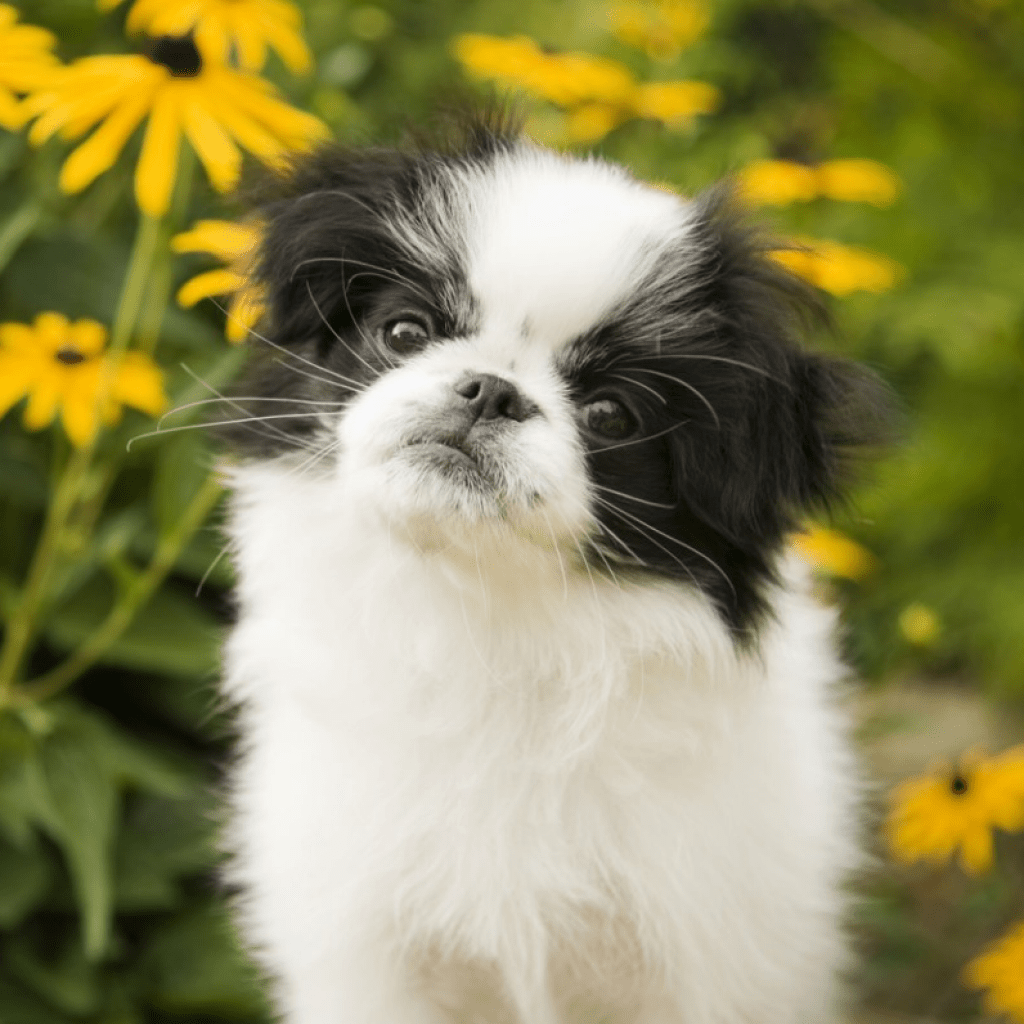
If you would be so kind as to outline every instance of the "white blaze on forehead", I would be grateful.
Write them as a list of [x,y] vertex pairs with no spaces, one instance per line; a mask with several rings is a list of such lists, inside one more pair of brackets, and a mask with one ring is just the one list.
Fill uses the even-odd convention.
[[557,348],[586,331],[630,292],[668,241],[685,228],[685,207],[678,198],[635,181],[618,168],[596,161],[571,160],[546,151],[522,148],[498,160],[468,180],[469,285],[481,309],[484,333],[498,328],[519,331],[528,324],[531,338]]

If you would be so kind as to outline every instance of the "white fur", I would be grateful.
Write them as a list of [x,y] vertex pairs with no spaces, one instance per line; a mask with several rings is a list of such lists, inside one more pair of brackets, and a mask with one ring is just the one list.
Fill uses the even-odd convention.
[[[483,319],[477,336],[432,347],[383,377],[354,401],[337,426],[338,469],[316,478],[281,461],[233,469],[232,535],[239,574],[240,618],[226,649],[226,692],[240,705],[243,744],[234,784],[233,876],[246,893],[240,908],[246,934],[273,979],[288,1024],[824,1024],[835,1021],[836,975],[844,960],[841,883],[855,862],[856,780],[832,690],[842,673],[831,649],[832,615],[809,599],[800,567],[788,565],[772,601],[775,617],[755,653],[739,652],[720,616],[696,588],[592,571],[580,553],[594,530],[593,501],[571,408],[552,366],[552,355],[625,293],[660,244],[685,232],[686,206],[604,167],[536,155],[486,182],[467,179],[461,221]],[[464,486],[407,443],[465,370],[502,373],[542,408],[493,446],[490,489]]]

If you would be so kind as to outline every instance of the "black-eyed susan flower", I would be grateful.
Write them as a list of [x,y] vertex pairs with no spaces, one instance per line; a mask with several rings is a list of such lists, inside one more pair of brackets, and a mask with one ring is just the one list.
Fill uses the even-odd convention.
[[815,568],[832,576],[856,581],[868,575],[876,565],[875,557],[864,547],[838,531],[818,526],[811,525],[792,536],[791,541],[797,552]]
[[941,766],[928,775],[905,782],[894,791],[885,830],[890,848],[897,859],[909,863],[920,860],[944,861],[958,849],[960,862],[969,873],[978,874],[990,868],[993,857],[993,828],[1013,832],[1024,829],[1024,747],[1016,747],[992,759],[975,754],[967,756],[956,766]]
[[798,275],[817,287],[838,296],[844,296],[857,291],[882,292],[892,289],[902,275],[902,267],[894,260],[867,250],[832,241],[805,237],[792,238],[790,247],[772,252],[772,257]]
[[[275,50],[289,69],[296,73],[307,73],[313,66],[312,56],[302,34],[302,14],[295,5],[284,0],[135,0],[129,13],[126,27],[131,32],[143,32],[151,36],[181,36],[193,33],[201,53],[226,63],[233,51],[241,68],[253,72],[261,71],[266,62],[268,48]],[[100,9],[111,10],[124,0],[99,0]]]
[[963,973],[965,982],[972,988],[985,989],[984,1008],[989,1014],[1006,1014],[1013,1020],[1024,1023],[1024,923],[1019,923],[1005,935],[987,947],[967,965]]
[[166,213],[174,183],[182,134],[196,152],[215,188],[226,192],[238,182],[241,164],[240,146],[270,165],[280,161],[289,151],[305,149],[329,134],[324,123],[279,99],[270,83],[200,54],[191,36],[153,38],[146,54],[87,56],[54,73],[51,83],[34,93],[27,102],[37,119],[29,132],[30,141],[38,145],[59,131],[67,139],[78,138],[98,125],[89,137],[73,151],[63,165],[59,181],[64,192],[77,193],[112,166],[131,134],[149,116],[135,176],[135,190],[140,209],[153,218]]
[[868,202],[878,206],[888,206],[898,197],[902,186],[899,177],[882,163],[866,159],[840,159],[812,165],[782,160],[757,160],[741,170],[738,175],[741,196],[751,205],[784,205],[823,197],[846,202]]
[[60,63],[52,52],[57,39],[49,32],[39,27],[17,23],[18,13],[14,7],[0,3],[0,126],[12,131],[21,128],[31,116],[18,96],[32,91],[49,81]]
[[154,416],[167,406],[161,371],[145,353],[126,352],[113,362],[104,351],[108,334],[102,325],[86,318],[72,323],[60,313],[47,312],[39,314],[32,325],[17,323],[0,323],[0,416],[5,415],[20,399],[27,398],[23,420],[27,430],[39,430],[51,424],[59,412],[65,431],[74,445],[82,448],[93,441],[101,424],[111,425],[117,422],[124,404]]
[[703,34],[709,23],[710,17],[707,5],[697,0],[624,0],[613,5],[609,13],[613,35],[625,44],[647,52],[650,56],[661,59],[672,59]]
[[187,281],[177,292],[177,301],[188,309],[204,298],[230,294],[225,331],[229,341],[242,342],[266,310],[262,290],[250,283],[246,271],[262,235],[259,223],[238,223],[215,220],[204,220],[196,223],[191,230],[173,236],[171,247],[178,253],[193,252],[209,253],[228,266],[201,273]]

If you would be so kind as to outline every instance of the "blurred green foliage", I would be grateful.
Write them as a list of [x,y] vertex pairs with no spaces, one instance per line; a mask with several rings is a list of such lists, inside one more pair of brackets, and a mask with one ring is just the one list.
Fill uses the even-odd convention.
[[[886,209],[819,199],[770,213],[778,229],[856,244],[899,260],[906,273],[893,291],[836,301],[837,334],[820,342],[874,365],[906,406],[906,437],[835,520],[878,558],[870,576],[843,587],[854,663],[875,679],[911,670],[962,675],[1005,697],[1024,699],[1024,250],[1024,205],[1019,200],[1024,152],[1024,12],[1011,0],[718,0],[706,36],[665,62],[616,42],[599,0],[382,0],[375,4],[306,0],[302,6],[318,71],[296,80],[273,62],[268,71],[295,103],[317,113],[347,142],[396,140],[448,103],[476,93],[450,54],[451,38],[463,31],[529,35],[552,48],[584,50],[620,59],[643,81],[696,77],[721,88],[722,108],[684,131],[631,120],[596,147],[646,177],[693,193],[756,159],[775,157],[810,162],[849,156],[872,158],[895,170],[905,184],[900,200]],[[234,944],[216,871],[216,789],[231,733],[214,695],[218,642],[230,613],[225,597],[230,581],[214,519],[185,546],[170,575],[123,633],[66,696],[0,715],[0,1018],[3,1024],[259,1021],[267,1017],[255,976]],[[55,175],[68,147],[58,140],[32,151],[22,135],[0,132],[0,320],[26,321],[49,309],[111,323],[136,226],[131,177],[137,138],[118,165],[76,198],[58,194]],[[125,444],[151,425],[132,412],[100,442],[119,467],[115,478],[90,480],[103,506],[96,530],[65,537],[65,559],[30,666],[32,677],[49,671],[93,633],[113,601],[119,568],[144,565],[201,484],[213,457],[196,433]],[[210,263],[202,257],[174,258],[164,245],[152,274],[139,330],[157,338],[174,405],[196,400],[230,380],[241,359],[222,339],[222,314],[210,303],[188,313],[164,302],[174,286]],[[0,607],[6,619],[16,604],[66,442],[55,432],[29,436],[14,412],[0,421]],[[870,1001],[914,1011],[910,996],[957,967],[940,956],[907,891],[889,881],[876,887],[860,921],[871,954],[862,983]],[[127,50],[122,11],[100,16],[92,0],[26,0],[21,18],[56,32],[62,58]],[[1008,919],[1002,882],[996,877],[943,925],[975,939]],[[197,176],[162,229],[164,239],[201,217],[235,215]],[[924,645],[900,631],[900,614],[911,603],[934,611],[940,628]],[[976,997],[960,991],[940,1009],[948,1020],[971,1020]],[[536,108],[537,128],[550,131],[550,112]]]

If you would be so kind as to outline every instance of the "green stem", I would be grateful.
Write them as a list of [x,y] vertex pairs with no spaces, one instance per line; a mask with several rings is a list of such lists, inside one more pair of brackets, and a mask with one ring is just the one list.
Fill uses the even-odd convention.
[[[80,496],[93,459],[96,444],[96,439],[73,452],[59,478],[29,570],[19,603],[6,624],[3,646],[0,650],[0,710],[12,702],[23,662],[29,651],[38,627],[37,619],[46,597],[46,588],[59,555],[61,538],[70,516]],[[143,216],[139,223],[129,264],[116,311],[108,353],[112,358],[113,372],[127,346],[138,318],[147,281],[160,236],[160,220]],[[104,399],[102,393],[96,398],[99,405]]]
[[204,483],[171,531],[160,539],[150,563],[143,573],[128,585],[96,631],[79,646],[75,653],[55,669],[22,687],[16,692],[15,701],[19,704],[34,703],[51,697],[64,689],[95,663],[126,630],[141,608],[175,565],[184,547],[204,522],[217,503],[224,489],[212,474]]
[[21,205],[0,229],[0,270],[4,269],[38,224],[43,214],[43,207],[35,198]]

